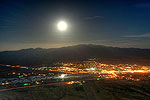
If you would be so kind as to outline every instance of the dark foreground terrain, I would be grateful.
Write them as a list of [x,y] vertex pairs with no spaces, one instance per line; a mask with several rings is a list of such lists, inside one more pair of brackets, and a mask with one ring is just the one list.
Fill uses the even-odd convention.
[[80,84],[64,85],[60,84],[55,85],[43,86],[31,88],[20,89],[8,91],[0,92],[0,100],[150,100],[150,81],[138,81],[138,82],[122,80],[103,80],[95,81],[91,80],[93,81],[88,81],[82,85]]

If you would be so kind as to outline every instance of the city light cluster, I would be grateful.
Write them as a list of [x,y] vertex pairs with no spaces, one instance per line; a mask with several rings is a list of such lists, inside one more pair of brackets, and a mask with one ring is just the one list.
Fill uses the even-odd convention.
[[[2,79],[0,82],[1,86],[10,86],[14,85],[14,86],[22,84],[23,85],[38,85],[43,84],[44,81],[45,83],[45,80],[51,80],[49,79],[57,80],[59,79],[64,81],[64,80],[68,78],[73,79],[71,78],[88,77],[93,77],[92,79],[100,80],[103,79],[119,79],[136,81],[145,80],[149,80],[150,78],[150,66],[143,66],[135,64],[132,65],[128,64],[106,64],[99,62],[94,61],[96,60],[90,59],[88,61],[78,62],[59,62],[52,65],[54,66],[49,66],[29,67],[25,67],[17,65],[18,66],[8,65],[0,65],[3,66],[8,67],[14,69],[20,69],[18,70],[13,70],[9,72],[6,73],[5,77],[9,77],[6,79]],[[81,85],[81,82],[77,81],[71,81],[65,84],[73,84],[80,83]]]

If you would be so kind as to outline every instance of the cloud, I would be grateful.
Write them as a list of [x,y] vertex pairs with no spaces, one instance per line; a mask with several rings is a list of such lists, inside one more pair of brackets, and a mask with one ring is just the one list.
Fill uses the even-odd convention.
[[84,18],[87,20],[91,20],[95,19],[104,18],[103,16],[92,16]]
[[127,35],[121,37],[133,38],[141,38],[150,37],[150,33],[144,33],[146,34],[136,35]]
[[145,48],[143,49],[148,48],[150,48],[150,43],[149,45],[150,39],[146,39],[132,38],[118,38],[116,39],[112,39],[98,40],[94,40],[89,42],[89,44],[93,43],[92,44],[100,45],[111,46],[115,47],[128,48]]

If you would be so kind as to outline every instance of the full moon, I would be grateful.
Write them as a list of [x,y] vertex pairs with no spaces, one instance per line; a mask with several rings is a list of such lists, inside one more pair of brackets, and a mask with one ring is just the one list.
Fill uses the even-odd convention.
[[58,22],[57,26],[58,30],[62,31],[66,31],[68,26],[67,27],[67,23],[65,21],[62,21]]

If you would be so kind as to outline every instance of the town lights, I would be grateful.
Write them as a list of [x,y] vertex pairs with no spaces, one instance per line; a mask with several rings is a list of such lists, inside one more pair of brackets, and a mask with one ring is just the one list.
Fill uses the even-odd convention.
[[65,74],[61,74],[60,78],[64,78],[66,75]]
[[91,70],[95,70],[95,68],[90,68]]

